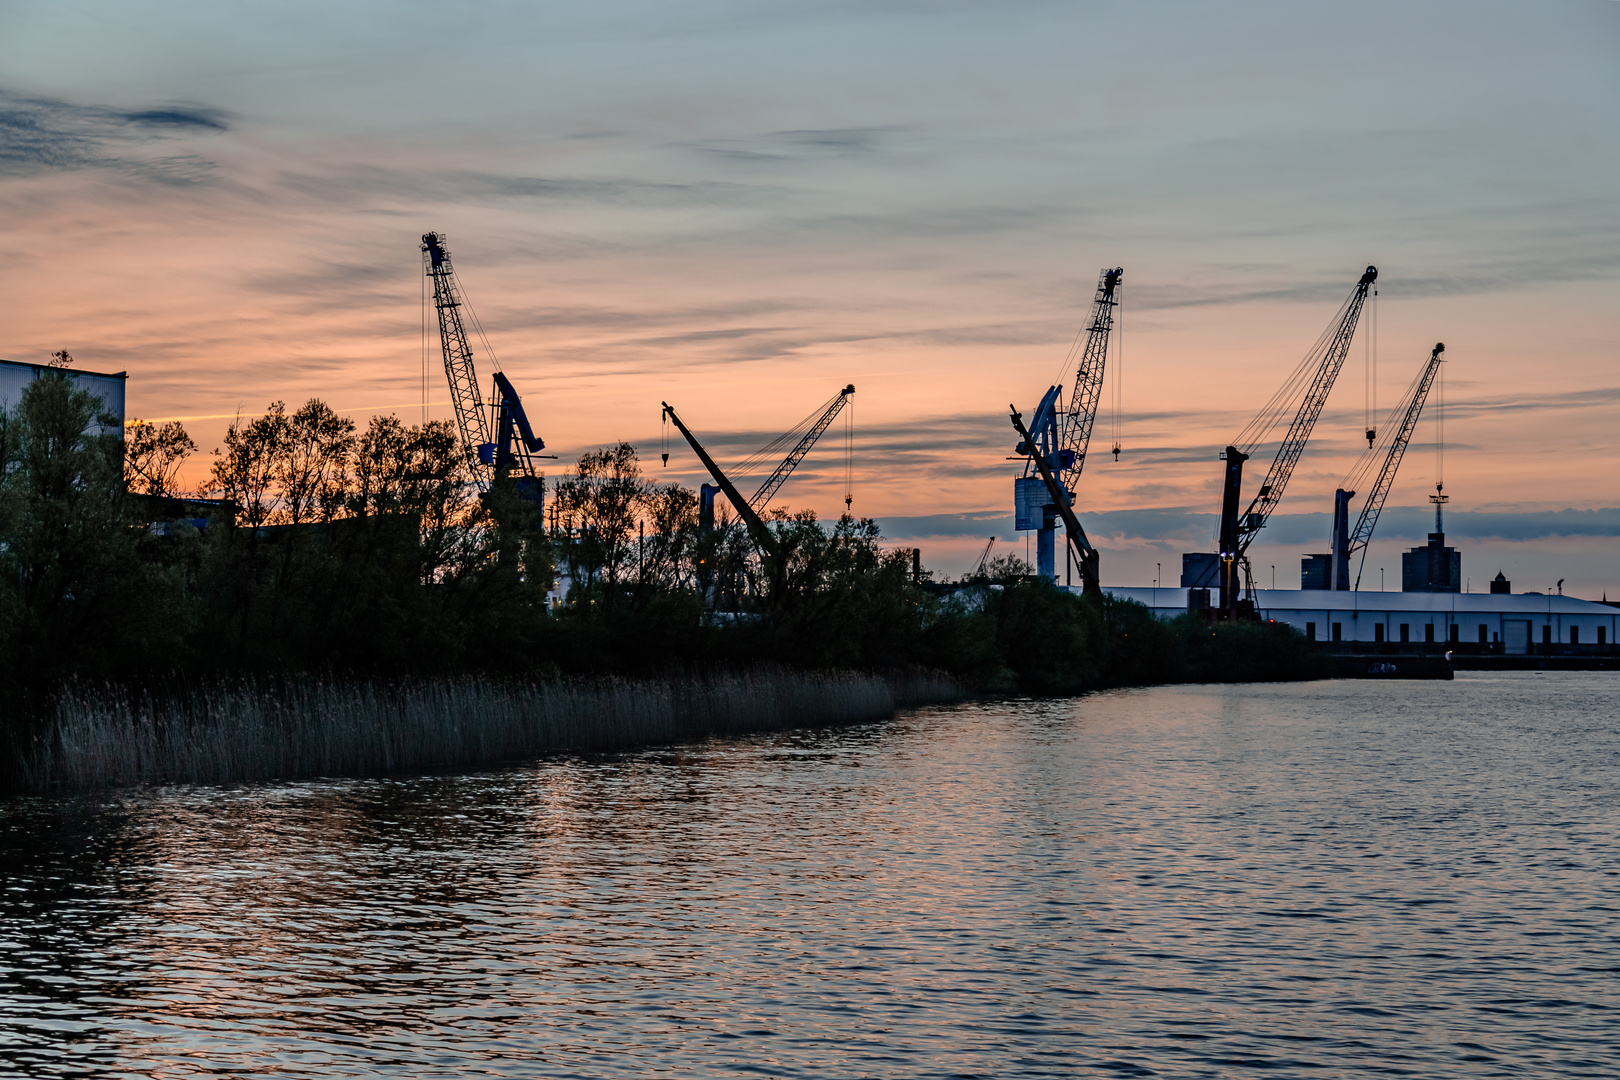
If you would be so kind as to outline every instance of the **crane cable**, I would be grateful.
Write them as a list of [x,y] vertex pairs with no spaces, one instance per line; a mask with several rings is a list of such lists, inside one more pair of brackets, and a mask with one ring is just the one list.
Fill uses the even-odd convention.
[[1111,341],[1115,350],[1115,370],[1111,406],[1112,452],[1117,462],[1122,449],[1120,434],[1120,416],[1122,407],[1123,355],[1123,320],[1121,316],[1122,300],[1115,298],[1114,327],[1116,334]]
[[[784,449],[796,443],[827,411],[839,397],[844,396],[842,390],[814,410],[790,429],[733,466],[730,474],[738,479],[754,474],[768,461],[772,461],[783,453]],[[850,407],[847,400],[844,408]]]
[[428,376],[427,342],[426,329],[426,289],[427,273],[421,275],[421,303],[420,307],[421,323],[421,417],[424,428],[428,421],[428,394],[427,390]]
[[1356,295],[1353,291],[1319,337],[1294,370],[1258,413],[1230,443],[1244,453],[1252,455],[1256,447],[1267,441],[1274,430],[1298,411],[1298,402],[1307,391],[1324,356],[1341,326],[1351,304],[1355,302]]
[[1378,363],[1377,349],[1378,321],[1377,288],[1376,283],[1373,287],[1368,311],[1369,321],[1368,333],[1364,336],[1364,427],[1370,448],[1376,439],[1376,429],[1373,422],[1377,415]]
[[1437,374],[1438,394],[1436,417],[1436,494],[1443,494],[1444,465],[1444,450],[1445,362],[1442,358]]
[[1386,456],[1390,442],[1395,438],[1401,426],[1401,422],[1420,386],[1425,376],[1425,371],[1421,369],[1396,404],[1384,418],[1382,427],[1383,435],[1374,445],[1363,451],[1339,485],[1343,489],[1349,491],[1360,491],[1371,477],[1375,466]]
[[852,505],[853,495],[853,441],[854,409],[853,400],[848,400],[844,406],[845,412],[845,492],[844,501],[847,513]]

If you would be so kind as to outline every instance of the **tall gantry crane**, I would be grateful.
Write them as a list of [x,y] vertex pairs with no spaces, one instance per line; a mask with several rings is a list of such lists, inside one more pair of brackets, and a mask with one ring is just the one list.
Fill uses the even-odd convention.
[[[1300,457],[1348,353],[1363,306],[1377,278],[1377,268],[1369,265],[1336,316],[1282,387],[1222,454],[1226,462],[1219,539],[1219,565],[1220,609],[1224,618],[1238,617],[1239,569],[1252,606],[1253,586],[1246,552],[1281,500],[1293,470]],[[1259,490],[1241,515],[1237,509],[1241,500],[1242,465],[1281,422],[1298,400],[1293,418]]]
[[474,480],[482,494],[487,494],[496,483],[509,481],[520,495],[538,502],[543,496],[542,480],[535,472],[535,455],[544,448],[544,441],[534,433],[515,388],[500,369],[498,361],[485,339],[484,344],[494,370],[491,400],[485,405],[461,309],[466,307],[476,330],[483,336],[455,272],[442,235],[431,231],[422,237],[423,268],[432,285],[445,369],[458,427]]
[[[856,388],[850,383],[798,424],[735,467],[734,472],[744,476],[756,465],[772,457],[797,436],[794,445],[753,494],[745,500],[740,491],[666,401],[662,404],[664,418],[675,425],[714,480],[714,484],[700,485],[699,529],[706,533],[713,529],[715,496],[722,493],[733,507],[755,544],[774,586],[781,584],[780,575],[785,573],[779,544],[761,516],[771,500],[848,403]],[[850,506],[853,498],[846,488],[845,505]],[[849,433],[846,433],[846,459],[850,451]]]
[[[1436,343],[1427,361],[1390,414],[1384,426],[1387,442],[1382,455],[1375,446],[1364,453],[1336,493],[1336,516],[1332,555],[1331,588],[1341,591],[1358,589],[1368,547],[1373,533],[1442,362],[1444,343]],[[1348,527],[1348,514],[1338,509],[1356,495],[1352,485],[1358,487],[1381,457],[1381,464],[1375,481],[1353,529]],[[1348,576],[1349,562],[1358,552],[1361,557],[1353,587]],[[1431,496],[1432,501],[1445,497]]]
[[[1071,346],[1057,384],[1051,386],[1033,412],[1025,436],[1014,451],[1026,459],[1024,474],[1015,480],[1015,527],[1021,531],[1037,531],[1037,571],[1049,581],[1056,577],[1056,523],[1063,515],[1060,507],[1070,505],[1087,456],[1103,388],[1111,332],[1113,328],[1123,269],[1102,269],[1088,321]],[[1038,466],[1043,458],[1060,490],[1051,491]],[[1070,364],[1075,364],[1072,388],[1065,399],[1064,383]],[[1087,567],[1082,563],[1082,585],[1087,583]],[[1117,458],[1119,446],[1112,448]]]

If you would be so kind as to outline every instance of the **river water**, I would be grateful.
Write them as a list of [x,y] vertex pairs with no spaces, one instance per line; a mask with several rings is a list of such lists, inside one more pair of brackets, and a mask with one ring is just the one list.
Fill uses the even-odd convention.
[[1620,676],[1605,673],[1460,675],[1456,681],[1177,687],[922,710],[888,723],[530,763],[470,774],[151,791],[0,802],[0,1074],[30,1076],[794,1077],[1137,1076],[1620,1076]]

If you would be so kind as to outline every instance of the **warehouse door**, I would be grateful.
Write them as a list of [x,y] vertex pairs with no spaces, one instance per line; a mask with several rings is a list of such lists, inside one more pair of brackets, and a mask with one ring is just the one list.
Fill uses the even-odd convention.
[[1530,637],[1530,622],[1525,620],[1506,620],[1503,624],[1504,651],[1508,654],[1523,655],[1529,653]]

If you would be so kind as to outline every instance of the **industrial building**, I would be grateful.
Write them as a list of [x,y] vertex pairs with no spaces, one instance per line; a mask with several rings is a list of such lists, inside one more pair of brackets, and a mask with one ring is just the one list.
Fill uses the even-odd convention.
[[[1259,618],[1288,624],[1313,641],[1328,642],[1452,644],[1504,655],[1524,655],[1543,645],[1573,646],[1580,650],[1613,647],[1620,632],[1620,608],[1567,596],[1533,593],[1408,592],[1256,589],[1256,612]],[[1112,596],[1144,603],[1160,618],[1171,618],[1188,612],[1190,603],[1208,605],[1208,594],[1185,588],[1104,588]]]
[[[117,417],[119,425],[116,431],[121,435],[125,414],[126,372],[104,373],[16,361],[0,360],[0,408],[9,411],[15,408],[27,386],[42,375],[52,372],[66,373],[78,387],[95,395],[102,401],[105,411]],[[95,433],[103,433],[100,428],[92,428]]]

